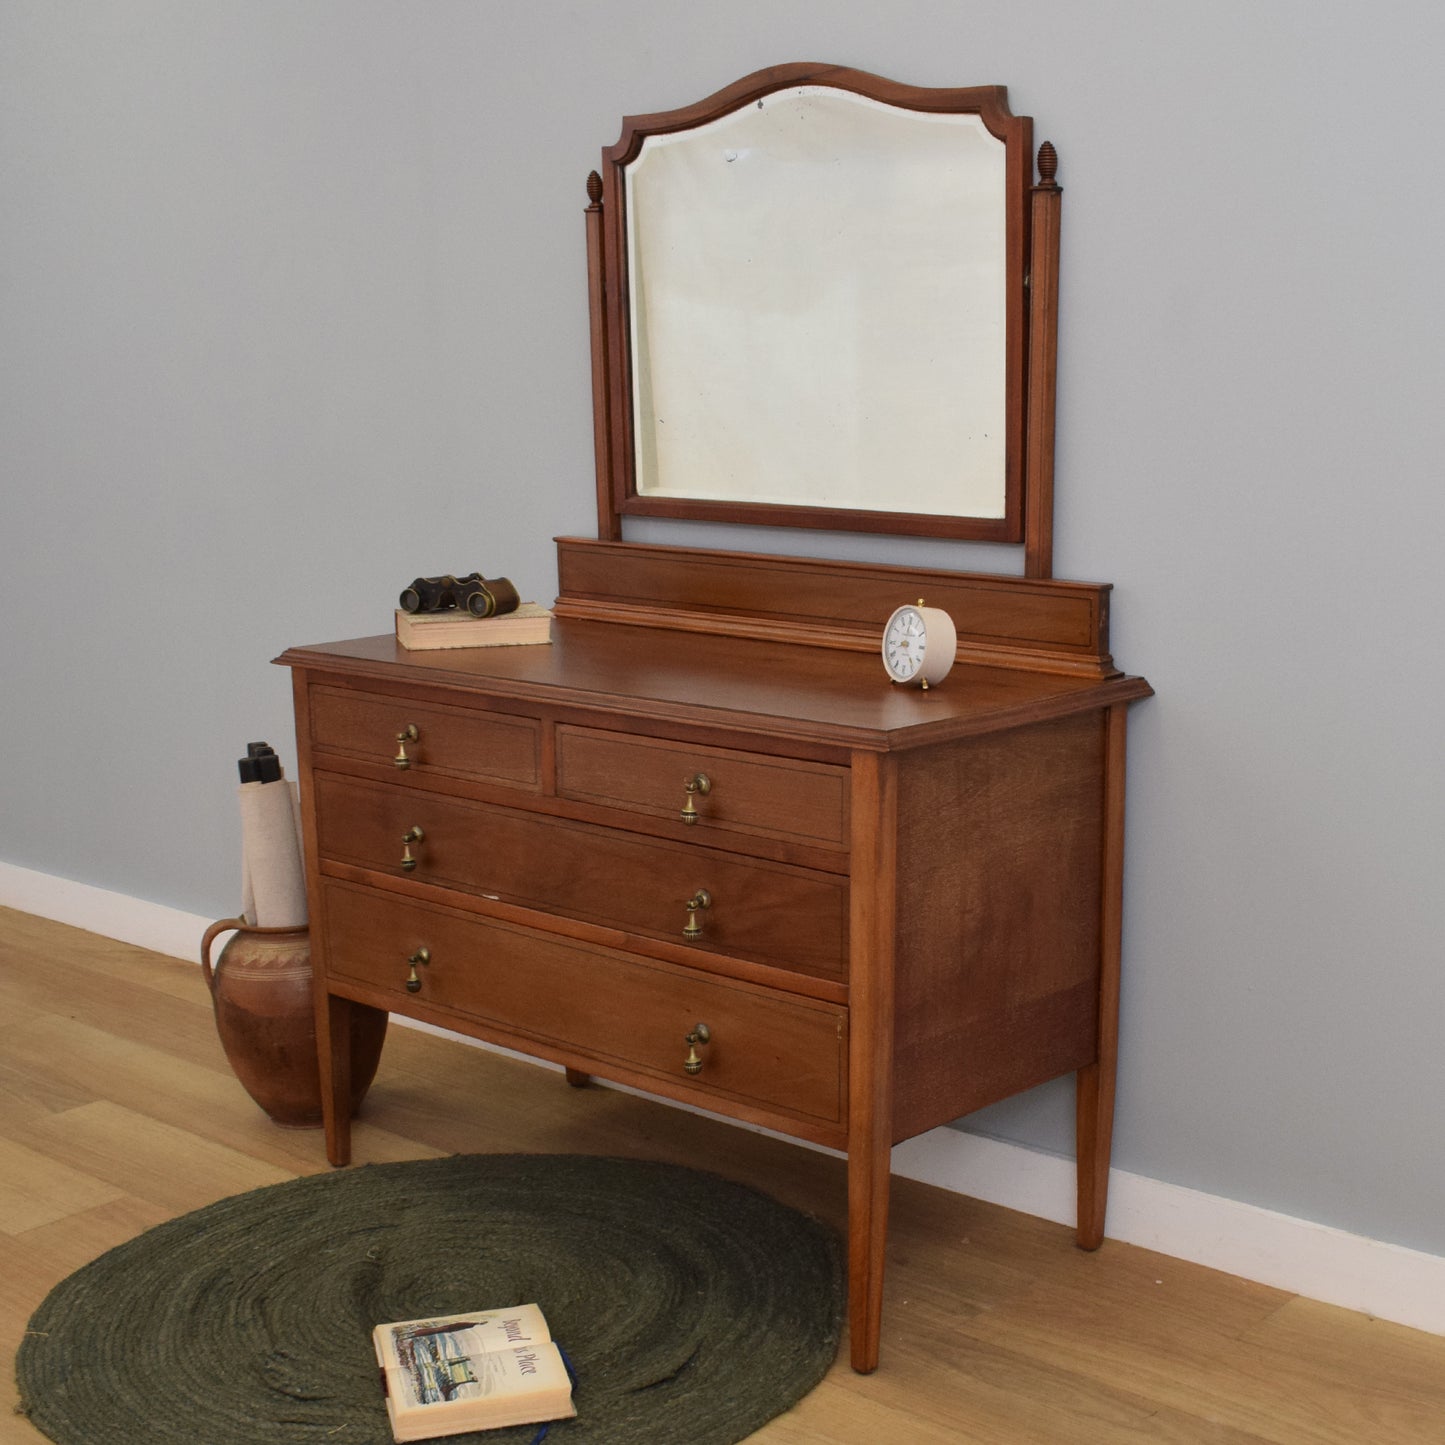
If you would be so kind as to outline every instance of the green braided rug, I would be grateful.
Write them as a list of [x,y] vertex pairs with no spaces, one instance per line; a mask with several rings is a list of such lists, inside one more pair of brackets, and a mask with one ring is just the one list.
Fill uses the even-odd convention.
[[[537,1301],[575,1369],[578,1417],[552,1425],[546,1445],[734,1445],[817,1384],[835,1356],[842,1312],[841,1254],[832,1231],[763,1195],[706,1173],[656,1163],[585,1156],[469,1156],[360,1167],[255,1190],[170,1221],[105,1254],[58,1285],[33,1316],[15,1362],[22,1409],[46,1436],[69,1445],[390,1445],[370,1336],[377,1323]],[[537,1426],[447,1437],[477,1445],[526,1445]]]

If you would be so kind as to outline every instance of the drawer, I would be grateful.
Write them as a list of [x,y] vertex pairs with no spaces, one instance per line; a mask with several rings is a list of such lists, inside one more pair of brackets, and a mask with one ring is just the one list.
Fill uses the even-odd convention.
[[688,830],[700,840],[715,832],[753,834],[844,848],[848,838],[848,773],[846,768],[723,749],[700,747],[582,727],[560,726],[557,730],[557,790],[560,796],[678,821],[688,797],[684,784],[702,774],[708,790],[690,795],[696,821]]
[[[332,983],[348,979],[394,995],[397,1011],[417,1003],[475,1021],[508,1038],[551,1046],[558,1054],[625,1074],[665,1082],[706,1108],[728,1101],[839,1124],[844,1112],[847,1042],[845,1009],[647,959],[342,883],[328,882],[323,886],[327,974]],[[697,1048],[703,1067],[693,1076],[683,1068],[689,1049],[684,1037],[702,1022],[711,1039]],[[412,966],[409,958],[423,948],[429,961]],[[406,984],[414,966],[419,987],[413,993]]]
[[[318,843],[322,859],[447,887],[657,938],[842,980],[847,960],[847,880],[838,876],[509,808],[320,773],[315,778]],[[403,869],[404,835],[419,827],[422,838],[406,845],[416,866]],[[690,915],[685,903],[705,889],[711,902]],[[691,919],[702,931],[696,938],[683,935]]]
[[[397,768],[398,777],[432,774],[517,786],[535,791],[539,785],[540,727],[537,720],[433,703],[417,703],[403,699],[317,685],[310,692],[311,740],[319,762],[328,752],[377,763],[395,763],[400,751],[408,766]],[[399,740],[410,729],[416,736]]]

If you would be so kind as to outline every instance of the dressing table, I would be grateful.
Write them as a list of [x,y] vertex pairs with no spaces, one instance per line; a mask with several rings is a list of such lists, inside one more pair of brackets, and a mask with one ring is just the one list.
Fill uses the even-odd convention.
[[[1051,578],[1053,410],[1060,193],[1050,146],[1035,161],[1029,119],[1010,115],[1002,87],[926,91],[837,67],[792,65],[757,73],[687,109],[630,118],[588,183],[588,238],[599,536],[560,539],[552,644],[407,653],[389,635],[287,651],[293,675],[328,1158],[349,1162],[349,1023],[354,1009],[386,1009],[565,1065],[569,1082],[603,1077],[847,1153],[851,1358],[861,1372],[878,1364],[891,1145],[1056,1076],[1077,1075],[1079,1244],[1102,1240],[1115,1074],[1127,707],[1151,689],[1112,664],[1106,586]],[[969,573],[629,541],[622,527],[634,515],[1019,544],[1024,575]],[[958,659],[944,682],[927,690],[891,684],[879,661],[880,632],[894,607],[923,598],[955,621]]]

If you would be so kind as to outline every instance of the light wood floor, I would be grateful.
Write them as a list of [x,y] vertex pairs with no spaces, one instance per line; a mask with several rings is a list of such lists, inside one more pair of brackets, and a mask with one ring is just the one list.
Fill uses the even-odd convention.
[[[1209,1442],[1213,1445],[1383,1445],[1445,1441],[1445,1341],[1110,1241],[1094,1256],[1075,1250],[1069,1229],[895,1178],[881,1370],[865,1379],[840,1362],[816,1391],[753,1438],[763,1445],[961,1445],[1117,1445],[1121,1442]],[[13,1404],[13,1355],[30,1314],[52,1285],[90,1258],[167,1218],[244,1189],[326,1169],[320,1133],[275,1128],[234,1083],[216,1039],[200,968],[0,908],[0,1345]],[[486,1150],[641,1154],[696,1165],[760,1185],[784,1200],[842,1224],[844,1180],[839,1160],[597,1086],[574,1091],[556,1073],[393,1025],[380,1072],[354,1133],[357,1163]],[[0,1409],[0,1442],[33,1445],[43,1438],[25,1420]]]

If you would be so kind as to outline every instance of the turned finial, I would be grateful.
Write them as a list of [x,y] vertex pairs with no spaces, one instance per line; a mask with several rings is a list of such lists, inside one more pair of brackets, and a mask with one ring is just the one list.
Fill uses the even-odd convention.
[[594,206],[599,205],[602,199],[603,187],[602,179],[596,171],[592,171],[587,178],[586,188],[590,203]]
[[1037,158],[1040,186],[1052,188],[1057,184],[1055,178],[1058,162],[1057,151],[1051,142],[1045,141],[1039,146]]

